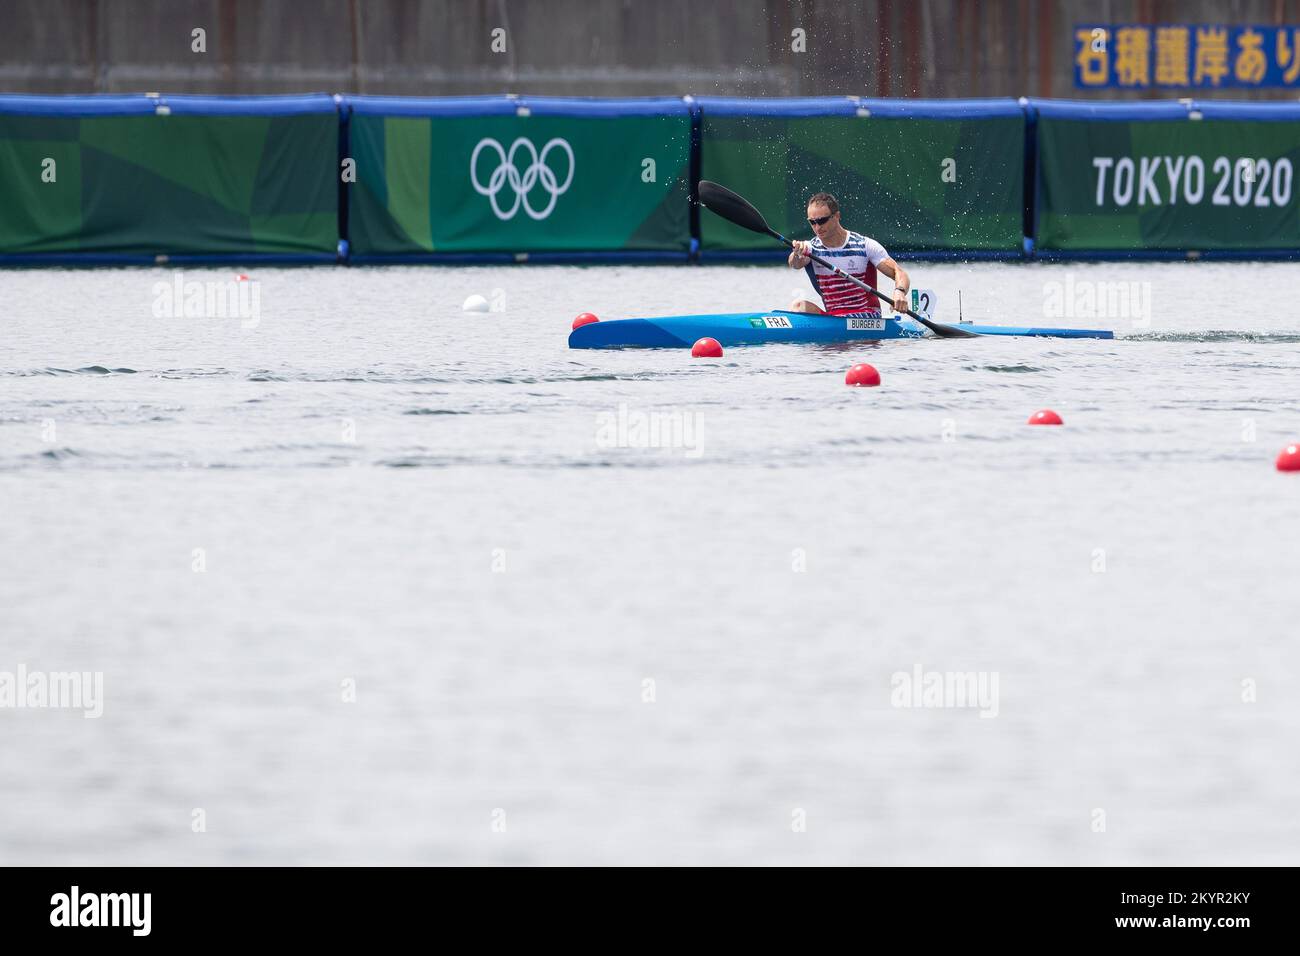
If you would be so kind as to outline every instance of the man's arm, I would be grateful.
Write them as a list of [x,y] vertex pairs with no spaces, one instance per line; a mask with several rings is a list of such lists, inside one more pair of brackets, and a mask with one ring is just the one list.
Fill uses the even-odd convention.
[[910,287],[910,278],[905,270],[893,258],[884,258],[877,266],[878,270],[894,280],[895,287],[892,305],[895,312],[904,312],[909,306],[908,299]]

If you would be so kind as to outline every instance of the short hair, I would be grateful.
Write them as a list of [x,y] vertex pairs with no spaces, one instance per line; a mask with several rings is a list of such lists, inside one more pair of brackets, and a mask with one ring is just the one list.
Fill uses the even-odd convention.
[[808,201],[807,205],[818,204],[824,204],[830,211],[831,216],[840,211],[838,202],[834,196],[826,192],[819,192],[812,195]]

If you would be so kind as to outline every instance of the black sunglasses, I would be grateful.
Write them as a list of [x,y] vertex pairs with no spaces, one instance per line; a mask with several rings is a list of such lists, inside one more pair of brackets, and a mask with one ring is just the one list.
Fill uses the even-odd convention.
[[829,221],[832,218],[834,214],[817,218],[811,218],[807,220],[810,226],[817,226],[822,225]]

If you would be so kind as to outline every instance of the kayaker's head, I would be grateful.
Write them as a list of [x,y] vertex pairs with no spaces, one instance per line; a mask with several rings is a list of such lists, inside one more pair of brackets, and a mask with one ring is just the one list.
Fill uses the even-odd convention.
[[825,241],[839,236],[841,229],[839,204],[834,196],[825,192],[818,192],[809,199],[807,206],[807,219],[815,235]]

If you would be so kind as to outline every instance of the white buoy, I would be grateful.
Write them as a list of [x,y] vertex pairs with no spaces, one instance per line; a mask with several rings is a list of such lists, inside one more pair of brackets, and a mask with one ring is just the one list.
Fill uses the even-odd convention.
[[472,294],[464,302],[462,307],[463,311],[470,312],[489,312],[489,304],[484,296],[477,294]]

